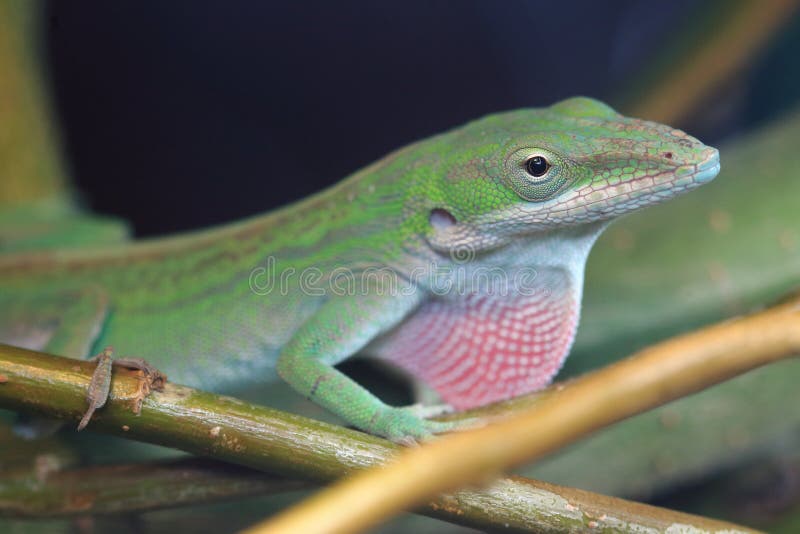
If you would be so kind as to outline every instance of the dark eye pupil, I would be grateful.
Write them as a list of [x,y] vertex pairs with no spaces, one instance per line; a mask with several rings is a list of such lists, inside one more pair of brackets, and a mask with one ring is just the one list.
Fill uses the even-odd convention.
[[550,166],[548,162],[544,157],[540,156],[535,156],[528,159],[525,164],[526,170],[529,174],[535,177],[540,177],[544,175],[548,170]]

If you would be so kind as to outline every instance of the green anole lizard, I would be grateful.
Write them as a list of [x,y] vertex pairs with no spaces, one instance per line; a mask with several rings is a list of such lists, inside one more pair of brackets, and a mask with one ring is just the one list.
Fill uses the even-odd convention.
[[597,236],[615,217],[673,197],[714,179],[719,169],[718,151],[668,126],[625,117],[599,101],[574,97],[549,107],[495,114],[400,149],[323,192],[276,211],[222,227],[180,236],[88,249],[55,248],[0,254],[0,341],[82,359],[106,346],[147,359],[176,382],[223,392],[270,380],[276,373],[300,393],[359,428],[401,442],[417,441],[454,428],[454,423],[426,420],[415,407],[389,407],[334,366],[356,353],[384,359],[430,386],[450,405],[461,410],[545,387],[559,369],[570,349],[578,323],[585,261]]

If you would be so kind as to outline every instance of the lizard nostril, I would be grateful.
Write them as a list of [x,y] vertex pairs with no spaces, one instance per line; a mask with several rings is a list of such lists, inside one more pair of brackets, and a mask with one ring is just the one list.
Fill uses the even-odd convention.
[[673,153],[668,151],[669,152],[664,152],[663,155],[666,159],[672,159],[673,157]]

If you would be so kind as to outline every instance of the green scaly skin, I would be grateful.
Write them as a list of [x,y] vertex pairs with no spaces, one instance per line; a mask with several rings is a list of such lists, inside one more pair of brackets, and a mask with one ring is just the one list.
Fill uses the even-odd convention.
[[[362,429],[401,442],[420,440],[453,428],[452,424],[425,420],[414,409],[389,407],[333,366],[360,352],[387,359],[432,385],[458,408],[539,388],[554,375],[569,350],[577,324],[585,259],[596,237],[614,217],[668,199],[714,178],[719,168],[718,152],[679,131],[657,124],[624,117],[599,101],[573,97],[548,108],[520,110],[489,116],[401,149],[322,192],[285,208],[224,227],[174,237],[88,249],[55,248],[0,254],[0,341],[84,359],[111,344],[119,354],[143,357],[175,381],[226,393],[280,376],[301,393]],[[475,327],[502,317],[521,317],[527,310],[537,317],[532,329],[549,324],[558,335],[551,353],[529,358],[512,353],[511,361],[527,361],[528,368],[507,368],[508,353],[491,349],[492,340]],[[496,359],[454,381],[448,371],[435,371],[437,364],[459,354],[452,362],[465,368],[478,361],[465,344],[490,342],[480,361]],[[492,268],[505,275],[501,293],[475,279],[482,269]],[[518,276],[534,268],[533,296],[523,298]],[[546,159],[543,176],[532,175],[530,159],[537,156]],[[421,340],[433,341],[428,360]],[[485,383],[463,382],[486,375]]]

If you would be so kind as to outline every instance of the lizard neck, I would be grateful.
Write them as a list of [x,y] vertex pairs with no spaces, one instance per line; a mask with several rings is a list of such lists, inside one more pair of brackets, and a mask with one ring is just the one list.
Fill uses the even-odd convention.
[[571,347],[579,319],[584,267],[591,247],[606,224],[600,223],[519,237],[507,246],[463,264],[453,271],[448,292],[424,300],[414,314],[371,346],[370,353],[390,361],[435,389],[444,400],[458,409],[466,409],[533,391],[545,386],[560,368]]
[[590,251],[597,238],[608,225],[608,221],[604,221],[519,236],[500,248],[480,254],[473,254],[469,251],[459,251],[432,261],[426,276],[419,278],[432,294],[443,297],[462,296],[469,294],[489,293],[502,294],[546,289],[554,274],[560,277],[567,276],[571,284],[580,293],[583,283],[585,265]]
[[492,262],[499,258],[511,265],[521,265],[573,269],[577,267],[583,270],[590,251],[599,236],[608,225],[609,221],[602,221],[582,225],[567,227],[515,238],[509,246],[496,252],[498,257],[492,257]]

